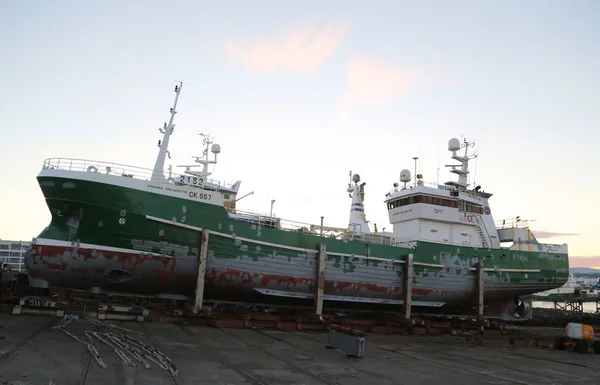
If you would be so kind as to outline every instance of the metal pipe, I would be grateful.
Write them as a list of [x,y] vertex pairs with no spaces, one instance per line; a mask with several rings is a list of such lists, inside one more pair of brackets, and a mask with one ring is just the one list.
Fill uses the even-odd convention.
[[323,234],[323,224],[324,216],[319,217],[321,218],[320,229],[320,235],[322,238]]

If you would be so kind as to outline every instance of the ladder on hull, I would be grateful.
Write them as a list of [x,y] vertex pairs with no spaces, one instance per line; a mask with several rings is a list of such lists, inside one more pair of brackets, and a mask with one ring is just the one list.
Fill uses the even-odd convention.
[[477,232],[479,233],[479,237],[481,240],[481,245],[487,249],[489,247],[482,228],[481,227],[481,222],[479,218],[477,217],[475,217],[475,222],[477,222]]
[[478,223],[476,227],[480,237],[482,244],[482,245],[484,248],[488,248],[488,243],[483,231],[479,223]]

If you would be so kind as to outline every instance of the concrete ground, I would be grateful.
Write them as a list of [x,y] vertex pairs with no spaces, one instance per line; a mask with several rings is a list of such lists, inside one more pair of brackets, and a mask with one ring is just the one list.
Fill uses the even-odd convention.
[[[153,362],[150,369],[129,366],[110,348],[97,341],[95,345],[107,368],[103,369],[94,360],[84,345],[62,331],[51,327],[66,321],[50,317],[0,314],[0,322],[4,324],[0,331],[0,385],[51,384],[61,385],[80,384],[96,385],[167,384],[255,384],[344,384],[353,385],[376,384],[380,385],[395,384],[591,384],[600,382],[600,355],[590,354],[584,355],[569,351],[546,350],[519,344],[512,346],[505,340],[485,340],[481,346],[475,346],[464,338],[449,335],[437,336],[367,335],[364,358],[349,358],[337,351],[325,348],[326,334],[322,332],[287,332],[268,330],[230,329],[129,322],[110,322],[145,334],[132,336],[163,352],[180,371],[175,379]],[[80,319],[66,326],[66,331],[85,339],[85,330],[106,331]]]

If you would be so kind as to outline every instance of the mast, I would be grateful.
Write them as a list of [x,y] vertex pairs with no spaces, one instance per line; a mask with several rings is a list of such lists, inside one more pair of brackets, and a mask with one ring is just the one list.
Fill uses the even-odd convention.
[[[196,160],[194,161],[202,166],[202,171],[194,171],[189,168],[196,167],[201,167],[198,165],[179,165],[176,167],[186,167],[185,173],[199,178],[199,179],[194,178],[195,182],[193,184],[198,186],[202,184],[207,181],[207,177],[212,174],[208,170],[208,165],[217,163],[217,155],[221,152],[221,148],[219,144],[213,142],[209,135],[201,133],[199,135],[203,137],[203,143],[205,146],[203,153],[204,160],[199,156],[191,156]],[[214,160],[209,160],[209,147],[214,156]]]
[[151,179],[153,181],[166,181],[164,173],[164,166],[166,155],[170,156],[168,149],[169,140],[174,130],[174,125],[173,123],[179,96],[182,87],[182,83],[181,81],[178,87],[176,84],[174,91],[176,94],[173,106],[170,110],[170,117],[169,124],[165,123],[163,127],[158,130],[164,134],[162,140],[158,142],[159,152],[157,156]]
[[[351,179],[351,184],[349,182],[347,192],[351,193],[352,200],[349,220],[348,231],[356,233],[370,233],[370,229],[366,217],[364,207],[364,198],[365,194],[364,189],[365,181],[359,185],[360,180],[360,176],[357,174],[352,175],[350,171]],[[352,184],[354,181],[354,187]]]
[[[217,164],[217,155],[220,151],[220,145],[212,145],[211,150],[215,156],[215,159],[212,161],[209,160],[209,146],[214,143],[208,134],[200,133],[198,135],[203,136],[203,143],[205,147],[203,154],[204,159],[195,156],[195,162],[200,164],[203,166],[202,171],[199,175],[207,177],[211,174],[208,170],[208,164]],[[185,171],[193,175],[194,175],[194,172]]]
[[[452,138],[448,143],[448,150],[452,152],[451,158],[461,163],[458,165],[446,165],[446,167],[451,167],[450,173],[451,172],[458,175],[459,177],[457,182],[449,181],[444,184],[457,187],[459,191],[466,191],[468,185],[468,181],[467,177],[469,173],[468,164],[470,160],[476,158],[477,154],[469,156],[468,151],[469,147],[473,147],[475,142],[468,142],[465,138],[462,145],[458,139]],[[465,151],[463,156],[458,155],[457,152],[463,147]],[[455,168],[460,166],[460,169]]]

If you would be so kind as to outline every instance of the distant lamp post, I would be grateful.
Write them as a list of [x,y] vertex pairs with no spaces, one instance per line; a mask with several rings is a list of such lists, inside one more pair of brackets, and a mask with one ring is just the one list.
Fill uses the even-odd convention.
[[273,205],[275,201],[274,199],[271,200],[271,205],[270,218],[272,221],[273,211]]
[[413,157],[413,159],[415,162],[415,168],[414,181],[414,185],[416,188],[417,176],[417,161],[418,157]]
[[320,235],[322,238],[323,234],[323,224],[324,216],[321,216],[320,232]]

